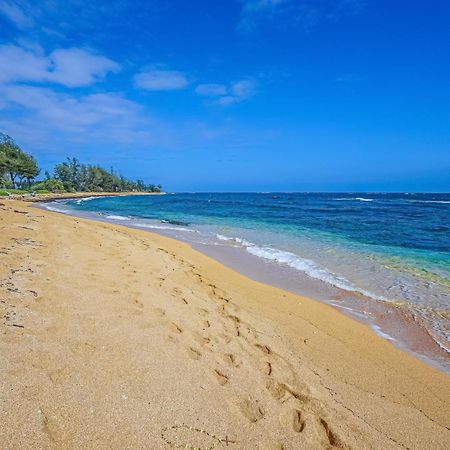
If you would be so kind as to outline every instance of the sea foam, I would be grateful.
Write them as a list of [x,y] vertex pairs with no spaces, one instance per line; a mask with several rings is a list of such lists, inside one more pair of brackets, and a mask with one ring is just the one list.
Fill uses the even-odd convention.
[[361,197],[357,197],[353,198],[336,198],[332,200],[343,201],[357,201],[366,202],[370,202],[374,201],[374,199]]
[[76,205],[77,204],[80,204],[87,201],[93,200],[99,197],[95,196],[92,196],[90,197],[85,197],[75,200]]
[[71,211],[64,209],[58,208],[54,206],[49,205],[45,205],[45,207],[47,210],[62,213],[68,213]]
[[139,223],[135,223],[132,225],[139,227],[153,229],[164,230],[183,231],[192,233],[197,231],[195,230],[182,227],[166,226],[160,225],[156,225],[145,223],[141,223],[137,222]]
[[132,218],[123,216],[117,215],[109,215],[105,217],[106,219],[119,220],[123,221],[127,221],[132,220],[130,219]]
[[355,285],[345,278],[336,274],[308,259],[299,256],[293,253],[266,246],[262,247],[240,238],[232,237],[228,237],[220,234],[216,234],[218,239],[224,241],[233,241],[245,247],[246,251],[254,256],[281,264],[302,272],[312,278],[320,280],[338,288],[348,291],[357,292],[367,297],[379,300],[385,301],[386,299]]

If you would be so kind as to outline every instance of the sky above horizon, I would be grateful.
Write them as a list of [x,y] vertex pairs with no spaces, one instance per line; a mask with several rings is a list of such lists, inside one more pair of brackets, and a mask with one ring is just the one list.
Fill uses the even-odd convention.
[[117,169],[125,176],[163,184],[167,191],[450,191],[450,1],[327,0],[151,0],[140,2],[121,0],[98,1],[64,0],[0,0],[0,131],[11,135],[24,150],[34,154],[44,171],[71,155],[84,162]]

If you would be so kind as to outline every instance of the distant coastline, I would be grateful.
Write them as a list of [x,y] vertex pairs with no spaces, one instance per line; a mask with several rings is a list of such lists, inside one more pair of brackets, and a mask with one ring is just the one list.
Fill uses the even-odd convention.
[[40,194],[38,193],[34,194],[30,193],[17,195],[18,194],[13,194],[7,197],[0,197],[0,199],[7,199],[20,200],[28,202],[43,202],[59,200],[72,199],[77,199],[89,197],[105,197],[128,196],[157,195],[165,195],[165,192],[116,192],[118,193],[110,192],[77,192],[73,193],[52,193]]

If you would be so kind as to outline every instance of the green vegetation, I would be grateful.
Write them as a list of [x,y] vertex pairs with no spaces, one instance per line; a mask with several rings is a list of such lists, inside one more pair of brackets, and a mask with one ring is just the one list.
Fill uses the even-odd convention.
[[0,189],[0,196],[19,195],[34,193],[37,194],[47,194],[53,192],[48,190],[42,189]]
[[[147,185],[141,180],[133,181],[114,173],[112,169],[109,172],[100,166],[96,166],[80,164],[76,158],[67,158],[67,161],[55,166],[54,174],[54,178],[62,183],[66,191],[72,192],[77,191],[88,192],[95,192],[99,191],[110,192],[134,191],[153,192],[160,192],[161,186],[152,185],[154,184]],[[52,180],[48,177],[48,181]]]
[[35,160],[34,157],[26,153],[16,144],[12,138],[0,132],[0,172],[1,178],[0,183],[0,187],[22,188],[26,187],[30,188],[32,180],[39,174],[39,169]]
[[15,142],[12,138],[0,132],[0,195],[19,194],[34,192],[40,193],[49,192],[121,192],[128,191],[151,192],[161,192],[161,185],[146,184],[141,180],[133,181],[115,173],[112,168],[109,172],[100,166],[82,164],[75,158],[68,158],[65,162],[55,165],[53,177],[46,171],[44,180],[36,180],[40,170],[34,157],[24,152]]

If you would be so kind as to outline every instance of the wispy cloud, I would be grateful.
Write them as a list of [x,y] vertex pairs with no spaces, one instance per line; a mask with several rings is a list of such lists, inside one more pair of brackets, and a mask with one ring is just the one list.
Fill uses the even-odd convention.
[[120,145],[139,144],[143,146],[154,144],[162,140],[161,136],[168,134],[163,131],[164,126],[151,116],[138,104],[125,98],[117,93],[93,93],[81,96],[58,92],[46,87],[19,85],[2,85],[0,89],[0,96],[3,100],[4,113],[0,115],[0,129],[20,138],[31,146],[35,146],[43,143],[50,148],[58,148],[58,142],[64,147],[72,144],[109,145],[115,146]]
[[279,7],[284,4],[288,3],[292,0],[243,0],[243,12],[248,13],[257,13],[263,11],[272,10]]
[[9,0],[0,0],[0,14],[4,16],[17,26],[19,28],[25,28],[31,26],[33,22],[32,18],[27,15],[19,5],[17,2]]
[[195,91],[198,95],[205,96],[213,97],[226,95],[227,93],[227,89],[225,85],[223,84],[215,84],[211,83],[209,84],[201,84],[196,87]]
[[2,45],[0,49],[0,82],[21,82],[54,83],[70,87],[88,86],[103,78],[108,72],[117,72],[120,68],[119,64],[106,57],[78,48],[58,49],[47,55],[37,50],[27,49],[14,45]]
[[90,94],[78,97],[65,93],[61,93],[46,87],[19,85],[6,85],[0,86],[0,90],[9,107],[20,107],[28,114],[33,115],[37,123],[43,123],[55,130],[77,133],[85,132],[90,127],[94,127],[100,124],[105,125],[118,122],[135,115],[138,109],[136,104],[116,94]]
[[144,90],[155,91],[166,91],[183,89],[188,86],[189,82],[185,74],[179,71],[169,70],[154,69],[152,70],[144,71],[139,73],[134,76],[134,82],[137,87]]
[[229,86],[222,84],[201,84],[196,87],[196,93],[202,96],[213,97],[216,103],[223,106],[227,106],[247,100],[255,94],[256,83],[252,80],[244,79],[233,83]]
[[286,8],[286,7],[291,5],[292,0],[241,0],[242,5],[241,16],[237,28],[239,31],[246,32],[250,32],[255,29],[258,22],[265,18],[272,17],[278,14]]
[[237,27],[238,31],[245,32],[252,32],[257,28],[258,24],[264,21],[274,21],[276,18],[281,26],[292,25],[301,26],[305,29],[308,30],[318,23],[324,20],[328,20],[332,21],[347,15],[357,13],[363,10],[367,0],[325,0],[321,1],[313,0],[241,0],[242,6],[241,14]]
[[[152,140],[155,123],[142,106],[115,92],[97,92],[95,84],[103,79],[108,73],[120,70],[121,66],[113,60],[89,50],[79,48],[57,49],[49,53],[44,52],[38,44],[21,45],[0,45],[0,129],[16,136],[33,146],[40,140],[51,146],[57,147],[56,142],[64,142],[64,146],[76,142],[81,143],[96,142],[102,144],[106,142],[113,144],[136,142],[147,143]],[[72,88],[85,87],[81,92]]]

